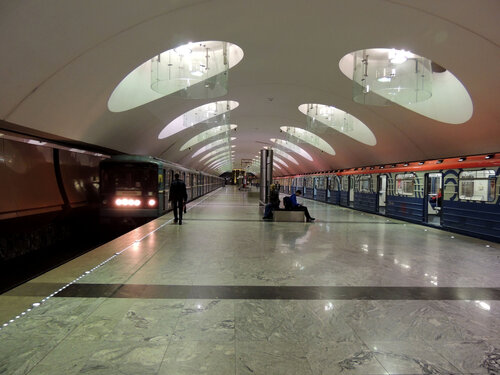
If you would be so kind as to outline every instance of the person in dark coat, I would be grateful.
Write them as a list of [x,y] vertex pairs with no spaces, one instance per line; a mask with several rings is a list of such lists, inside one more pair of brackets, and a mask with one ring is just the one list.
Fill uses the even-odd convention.
[[169,199],[172,203],[172,207],[174,212],[174,222],[182,225],[183,208],[186,203],[187,199],[187,192],[185,183],[179,178],[179,174],[177,173],[173,176],[176,178],[172,182],[170,186]]
[[265,210],[263,219],[269,220],[273,218],[273,211],[279,209],[280,202],[279,195],[279,185],[272,184],[270,190],[270,202],[265,206]]

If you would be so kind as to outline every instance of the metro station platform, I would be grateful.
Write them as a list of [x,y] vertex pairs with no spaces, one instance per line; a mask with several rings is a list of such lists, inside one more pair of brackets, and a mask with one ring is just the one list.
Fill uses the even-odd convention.
[[313,201],[302,200],[316,219],[316,223],[263,222],[257,191],[243,192],[229,185],[191,203],[182,226],[175,225],[170,213],[0,296],[0,315],[4,324],[0,331],[0,374],[70,375],[75,374],[219,374],[299,374],[500,374],[500,249],[498,244]]

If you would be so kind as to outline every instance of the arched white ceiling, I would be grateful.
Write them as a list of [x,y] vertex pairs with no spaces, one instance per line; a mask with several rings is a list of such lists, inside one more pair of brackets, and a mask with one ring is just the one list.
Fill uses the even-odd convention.
[[[307,129],[307,117],[296,108],[305,103],[321,103],[345,111],[367,126],[376,138],[376,143],[360,142],[341,132],[329,131],[317,134],[335,150],[335,155],[330,155],[306,143],[298,144],[313,160],[305,159],[290,151],[285,151],[298,161],[298,165],[277,153],[290,167],[275,173],[300,173],[423,159],[496,152],[500,147],[500,108],[496,94],[500,85],[500,30],[497,25],[500,1],[449,0],[408,2],[401,0],[273,0],[236,1],[230,0],[187,0],[138,2],[134,0],[78,1],[74,2],[17,0],[2,2],[0,16],[0,46],[3,53],[0,74],[0,114],[4,127],[51,134],[56,138],[68,138],[129,153],[157,156],[189,167],[203,169],[205,165],[181,147],[199,133],[223,124],[215,122],[180,128],[165,138],[157,138],[165,126],[192,109],[219,101],[238,101],[239,106],[230,112],[230,124],[238,124],[237,132],[232,131],[235,161],[224,165],[241,168],[241,159],[252,159],[263,146],[275,147],[270,138],[281,139],[280,127],[288,124]],[[470,95],[473,111],[469,119],[459,125],[455,119],[431,119],[415,108],[370,106],[354,102],[352,81],[338,67],[343,57],[352,52],[374,47],[403,49],[427,58],[447,69],[437,79],[445,78],[450,71]],[[207,40],[227,41],[241,48],[245,57],[230,70],[226,95],[216,99],[189,99],[168,95],[123,112],[111,112],[107,101],[123,78],[150,58],[170,49],[190,42]],[[452,87],[433,95],[445,97]],[[446,101],[432,104],[442,109]]]

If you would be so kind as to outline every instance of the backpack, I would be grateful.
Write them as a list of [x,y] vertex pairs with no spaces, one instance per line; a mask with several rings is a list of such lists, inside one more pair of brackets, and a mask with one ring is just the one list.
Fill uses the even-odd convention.
[[284,207],[287,211],[288,210],[292,209],[292,205],[291,198],[288,196],[287,196],[283,198],[283,201]]

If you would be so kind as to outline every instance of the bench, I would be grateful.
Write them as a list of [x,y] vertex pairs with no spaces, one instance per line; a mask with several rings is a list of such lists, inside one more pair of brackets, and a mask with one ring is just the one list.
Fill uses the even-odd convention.
[[273,221],[278,222],[304,222],[305,220],[305,216],[304,211],[282,210],[274,210],[273,213]]

